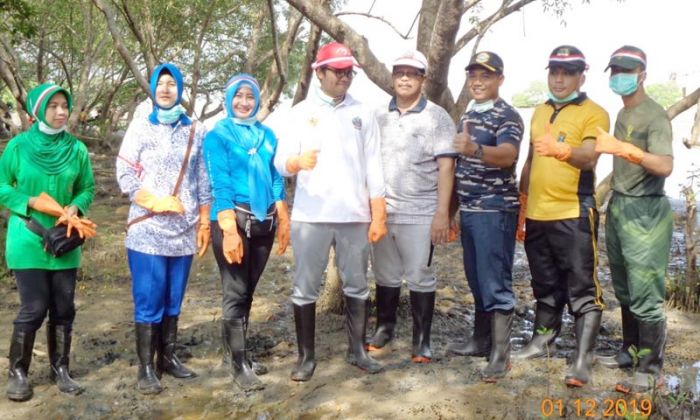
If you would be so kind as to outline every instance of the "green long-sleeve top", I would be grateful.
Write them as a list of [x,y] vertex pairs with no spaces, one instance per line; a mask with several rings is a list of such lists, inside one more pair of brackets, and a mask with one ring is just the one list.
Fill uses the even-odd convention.
[[49,228],[55,225],[56,217],[44,214],[28,207],[29,198],[44,192],[51,196],[62,206],[75,205],[84,216],[94,198],[94,180],[91,164],[86,146],[81,142],[76,140],[74,157],[63,170],[54,174],[47,173],[40,166],[23,156],[20,150],[37,128],[33,126],[29,131],[19,134],[8,143],[0,159],[0,204],[10,210],[6,241],[6,261],[9,269],[33,269],[56,270],[76,268],[80,265],[81,253],[80,247],[57,258],[50,255],[43,249],[42,238],[27,229],[25,222],[19,215],[32,217],[45,227]]

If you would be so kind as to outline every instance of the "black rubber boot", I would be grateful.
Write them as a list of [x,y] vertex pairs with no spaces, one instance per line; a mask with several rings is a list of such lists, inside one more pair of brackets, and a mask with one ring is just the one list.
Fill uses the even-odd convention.
[[418,292],[410,291],[410,301],[413,320],[412,360],[415,363],[429,363],[433,357],[430,345],[431,328],[435,301],[435,292]]
[[394,338],[394,332],[397,320],[397,310],[399,302],[400,292],[400,287],[387,287],[376,285],[376,296],[377,318],[376,328],[373,336],[368,342],[368,350],[372,351],[383,348],[389,342]]
[[154,358],[159,339],[161,324],[135,323],[136,337],[136,342],[137,352],[140,364],[139,366],[137,388],[142,394],[159,394],[163,389],[155,371],[154,364]]
[[654,387],[660,388],[664,386],[664,378],[662,373],[664,354],[664,348],[666,340],[666,321],[661,321],[653,323],[638,321],[639,333],[639,347],[638,352],[647,349],[651,352],[640,358],[638,367],[634,375],[630,381],[618,383],[615,388],[619,392],[628,393],[632,392],[637,393],[642,393],[650,391]]
[[493,312],[491,327],[492,342],[488,365],[482,371],[482,379],[486,382],[495,382],[506,375],[511,368],[510,356],[511,350],[511,337],[513,318],[513,309],[509,310],[497,310]]
[[[531,341],[523,348],[511,354],[512,359],[519,360],[529,359],[546,356],[549,348],[550,355],[554,349],[554,342],[560,331],[562,322],[562,312],[563,308],[557,310],[547,305],[541,303],[537,303],[533,335]],[[545,334],[540,334],[536,331],[541,328],[547,328],[549,331]]]
[[628,350],[633,345],[639,349],[639,335],[637,322],[629,307],[623,306],[621,308],[623,343],[621,348],[615,356],[597,356],[596,361],[602,366],[613,369],[632,368],[632,358]]
[[491,327],[493,312],[476,311],[474,315],[474,327],[472,337],[464,341],[456,342],[452,343],[447,346],[447,351],[454,354],[465,356],[473,356],[484,357],[488,356],[491,350],[491,345],[492,341],[491,334]]
[[262,390],[266,385],[259,380],[249,363],[246,356],[246,346],[245,325],[244,318],[237,318],[231,320],[223,319],[224,327],[225,340],[231,350],[231,362],[233,378],[234,382],[244,391]]
[[162,320],[161,326],[160,343],[158,359],[158,375],[164,372],[176,378],[183,379],[188,379],[197,377],[196,373],[186,367],[179,359],[176,354],[178,323],[178,317],[164,316]]
[[383,368],[377,361],[367,354],[364,345],[364,339],[366,331],[368,304],[369,301],[345,296],[346,325],[349,343],[346,359],[349,363],[358,367],[370,373],[379,373]]
[[[260,363],[256,362],[253,358],[250,348],[246,348],[246,355],[248,362],[256,375],[260,376],[268,373],[268,370],[266,366]],[[248,337],[249,314],[244,317],[246,338]]]
[[307,381],[313,376],[316,365],[315,358],[315,317],[316,303],[311,303],[304,305],[293,305],[297,338],[298,354],[298,359],[296,364],[291,373],[291,379],[295,381]]
[[47,346],[51,369],[51,378],[57,385],[59,391],[66,393],[78,393],[82,391],[82,387],[72,379],[69,373],[69,361],[72,338],[72,325],[53,325],[47,322]]
[[8,381],[6,394],[9,399],[15,401],[27,401],[32,397],[33,391],[28,378],[28,372],[32,357],[32,352],[35,339],[35,332],[20,330],[15,327],[12,334],[9,355],[9,364]]
[[602,315],[602,311],[595,310],[577,316],[575,321],[576,343],[577,346],[574,360],[565,377],[565,382],[568,387],[581,387],[588,383],[590,379],[594,357],[594,351],[596,339],[599,331]]

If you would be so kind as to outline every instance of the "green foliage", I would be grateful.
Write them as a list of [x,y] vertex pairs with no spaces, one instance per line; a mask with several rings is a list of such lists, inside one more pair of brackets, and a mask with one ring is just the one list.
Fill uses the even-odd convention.
[[14,37],[18,35],[29,37],[33,36],[36,32],[38,23],[32,20],[35,14],[34,10],[26,0],[0,0],[0,33],[9,33]]
[[522,91],[515,93],[512,98],[512,105],[519,108],[532,108],[546,101],[547,97],[547,86],[545,82],[539,81],[532,81],[528,88]]
[[647,85],[646,90],[647,94],[664,108],[667,108],[682,98],[682,90],[675,81],[672,80],[665,83],[658,83]]

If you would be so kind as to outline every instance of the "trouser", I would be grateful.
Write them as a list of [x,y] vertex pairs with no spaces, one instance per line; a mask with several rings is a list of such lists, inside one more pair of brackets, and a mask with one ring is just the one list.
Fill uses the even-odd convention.
[[243,261],[239,264],[229,264],[224,257],[222,248],[223,234],[216,221],[212,228],[212,249],[220,272],[223,292],[222,307],[223,319],[230,320],[240,318],[247,318],[251,308],[254,292],[268,260],[275,237],[275,229],[266,235],[247,238],[244,232],[239,228],[238,232],[243,243]]
[[134,304],[134,316],[135,322],[148,324],[161,322],[164,315],[172,317],[179,316],[193,257],[192,255],[175,257],[153,255],[127,249],[128,262],[132,278],[132,293]]
[[525,246],[531,272],[533,293],[538,302],[559,311],[567,302],[572,315],[578,316],[590,311],[604,309],[602,291],[597,276],[597,239],[598,215],[596,210],[590,209],[588,217],[549,221],[538,221],[527,218]]
[[515,302],[512,286],[512,271],[515,243],[515,232],[517,224],[518,212],[471,212],[461,211],[460,216],[461,238],[464,268],[468,283],[474,297],[476,312],[491,312],[496,310],[509,311],[514,308]]
[[364,300],[368,299],[369,293],[367,281],[367,271],[370,245],[367,238],[369,223],[311,223],[294,221],[292,225],[291,234],[291,241],[294,251],[296,269],[293,282],[293,291],[291,299],[294,304],[300,306],[315,302],[319,297],[324,271],[327,266],[330,248],[335,244],[336,262],[342,283],[343,294],[348,297]]
[[640,197],[632,197],[614,193],[608,206],[606,222],[606,242],[608,258],[615,295],[622,306],[628,307],[638,321],[656,323],[664,320],[665,276],[669,258],[673,227],[672,212],[667,198],[658,196]]
[[56,270],[28,269],[13,270],[20,298],[20,307],[14,322],[15,327],[20,330],[33,332],[39,329],[48,311],[49,321],[52,325],[72,325],[75,315],[74,295],[77,273],[77,269]]
[[389,223],[388,228],[388,234],[380,241],[371,247],[372,268],[374,272],[377,285],[392,288],[400,287],[402,278],[406,279],[410,291],[419,292],[431,292],[435,291],[437,283],[432,262],[431,229],[431,224],[399,224]]

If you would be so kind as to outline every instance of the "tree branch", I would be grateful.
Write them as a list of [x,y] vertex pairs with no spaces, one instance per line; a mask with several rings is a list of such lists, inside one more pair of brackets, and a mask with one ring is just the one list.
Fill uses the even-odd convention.
[[511,0],[504,0],[504,1],[499,9],[491,15],[475,24],[474,26],[455,43],[452,55],[455,55],[471,41],[475,37],[503,18],[519,10],[523,7],[536,0],[521,0],[511,6],[505,7]]
[[408,35],[412,26],[406,34],[402,34],[398,28],[393,25],[393,24],[383,17],[372,15],[368,13],[356,12],[340,12],[335,14],[336,17],[345,16],[361,16],[366,17],[370,19],[375,19],[380,21],[384,23],[390,27],[397,35],[404,39],[409,39]]

